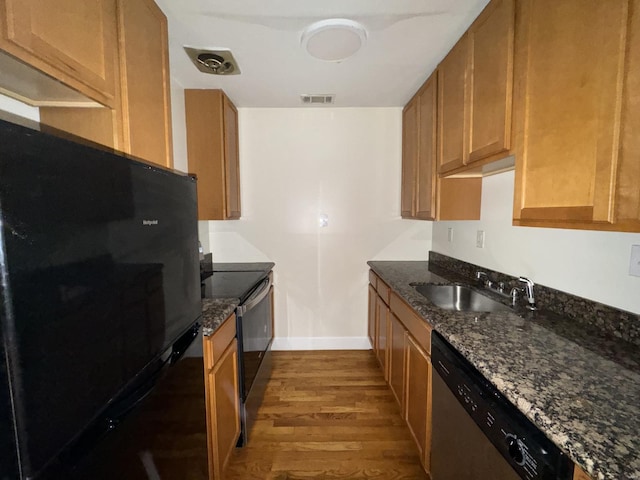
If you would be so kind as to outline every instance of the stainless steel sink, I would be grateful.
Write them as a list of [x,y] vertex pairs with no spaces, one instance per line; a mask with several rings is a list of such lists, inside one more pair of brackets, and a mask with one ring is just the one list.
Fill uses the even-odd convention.
[[512,311],[509,307],[477,292],[468,287],[460,285],[415,285],[414,288],[421,294],[437,306],[443,309],[456,311],[485,312]]

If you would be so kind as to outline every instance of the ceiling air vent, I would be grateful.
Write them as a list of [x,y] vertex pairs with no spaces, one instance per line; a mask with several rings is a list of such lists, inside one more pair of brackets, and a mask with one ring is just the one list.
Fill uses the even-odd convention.
[[201,72],[219,75],[236,75],[241,73],[239,68],[230,50],[210,50],[187,47],[183,47],[192,61]]
[[302,94],[301,97],[302,103],[306,105],[314,105],[333,104],[335,99],[335,94]]

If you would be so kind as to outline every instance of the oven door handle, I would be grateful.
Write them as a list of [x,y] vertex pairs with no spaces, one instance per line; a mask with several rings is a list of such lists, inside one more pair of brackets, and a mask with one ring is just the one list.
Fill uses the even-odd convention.
[[271,275],[263,280],[261,285],[256,289],[243,305],[239,306],[242,315],[243,315],[258,305],[269,293],[272,283]]

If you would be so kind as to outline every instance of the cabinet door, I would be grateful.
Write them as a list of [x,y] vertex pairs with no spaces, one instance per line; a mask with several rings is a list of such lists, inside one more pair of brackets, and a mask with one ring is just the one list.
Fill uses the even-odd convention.
[[466,33],[449,53],[438,67],[438,165],[440,173],[447,172],[464,165],[466,159],[464,153],[466,149],[465,140],[465,124],[467,103],[466,98],[466,75],[468,59],[468,38]]
[[238,362],[237,341],[235,338],[228,348],[209,373],[209,385],[212,390],[209,407],[212,413],[213,423],[210,427],[213,431],[214,444],[209,447],[214,449],[211,457],[213,460],[213,479],[221,480],[224,469],[240,435],[240,414],[237,360]]
[[376,341],[377,335],[376,330],[377,320],[376,322],[377,308],[377,294],[373,286],[369,284],[368,291],[368,334],[371,344],[373,350],[377,352],[377,346]]
[[114,61],[117,50],[117,40],[115,36],[114,0],[0,0],[0,48],[14,56],[105,105],[113,107],[115,103],[116,82]]
[[524,0],[518,3],[516,33],[516,154],[516,183],[514,203],[514,219],[521,225],[551,222],[559,226],[573,222],[606,223],[612,222],[619,151],[620,119],[629,1],[602,2],[595,0]]
[[189,172],[196,174],[198,179],[198,212],[199,220],[218,220],[235,219],[240,217],[240,186],[239,175],[238,122],[237,110],[222,90],[205,90],[185,89],[185,110]]
[[430,469],[431,421],[431,371],[430,358],[419,346],[408,333],[406,339],[406,396],[405,409],[406,421],[412,435],[419,449],[421,461],[427,473]]
[[405,361],[405,329],[393,312],[390,312],[389,317],[389,385],[404,415],[404,409]]
[[404,108],[403,113],[402,131],[403,135],[402,140],[402,172],[401,195],[401,214],[402,218],[414,218],[416,214],[415,205],[416,184],[418,148],[419,137],[418,136],[419,109],[417,97],[416,97]]
[[574,471],[573,480],[591,480],[591,477],[587,474],[578,466],[576,464]]
[[515,8],[513,0],[492,0],[468,31],[469,41],[469,103],[468,162],[477,161],[510,149],[513,81],[513,57]]
[[416,179],[416,209],[415,216],[420,219],[434,220],[436,212],[436,188],[437,180],[436,173],[437,151],[436,147],[437,137],[437,75],[433,75],[426,82],[418,98],[419,116],[419,145],[417,158]]
[[634,0],[632,4],[632,13],[628,29],[625,85],[623,93],[622,132],[619,169],[617,177],[616,208],[616,230],[640,232],[640,168],[640,113],[640,0]]
[[124,132],[124,149],[127,153],[169,168],[173,167],[169,68],[168,51],[167,20],[163,13],[152,0],[118,0],[118,15],[120,46],[120,65],[122,84],[122,109]]
[[240,189],[239,162],[238,133],[238,115],[235,107],[225,95],[223,95],[224,127],[224,146],[226,167],[226,215],[228,219],[236,219],[240,218],[241,212]]
[[383,370],[385,379],[388,379],[387,359],[388,347],[388,325],[389,309],[381,297],[377,296],[376,300],[377,304],[377,316],[376,314],[377,326],[376,330],[377,336],[377,349],[376,351],[378,360]]

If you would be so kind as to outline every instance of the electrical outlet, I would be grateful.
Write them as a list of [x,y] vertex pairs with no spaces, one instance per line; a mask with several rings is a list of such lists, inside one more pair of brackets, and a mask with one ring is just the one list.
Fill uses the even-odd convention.
[[485,232],[482,230],[478,230],[477,232],[476,245],[477,248],[484,248],[485,240]]
[[453,243],[453,238],[454,232],[453,228],[448,228],[448,233],[447,240],[448,238],[448,243]]
[[629,275],[636,276],[640,277],[640,245],[632,245],[630,263],[629,271]]

